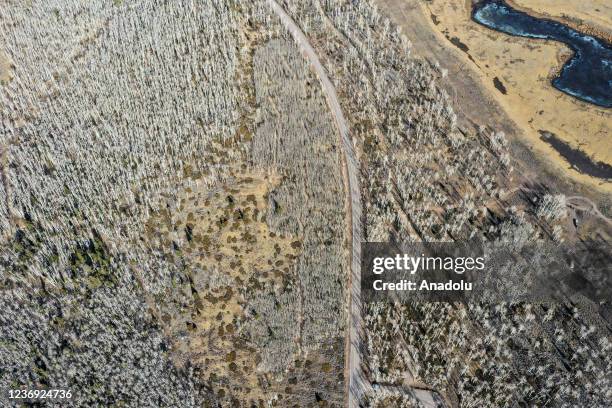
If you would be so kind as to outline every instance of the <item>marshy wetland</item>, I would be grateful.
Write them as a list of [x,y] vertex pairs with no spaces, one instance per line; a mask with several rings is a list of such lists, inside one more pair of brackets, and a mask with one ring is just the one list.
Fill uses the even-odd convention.
[[[427,49],[435,50],[429,57],[440,62],[442,67],[449,70],[449,80],[458,91],[457,96],[466,107],[465,112],[476,122],[489,122],[492,126],[507,123],[503,128],[508,134],[516,134],[530,151],[539,158],[557,174],[563,174],[568,180],[603,193],[611,192],[612,187],[608,181],[580,170],[555,148],[541,138],[541,131],[552,133],[570,148],[581,151],[593,163],[611,164],[612,160],[609,138],[612,113],[609,108],[591,103],[557,89],[552,84],[576,53],[566,43],[546,38],[538,39],[512,35],[489,28],[473,20],[474,7],[482,7],[482,2],[434,0],[419,4],[415,13],[407,6],[401,11],[413,21],[420,15],[428,23],[420,31],[431,29],[432,34],[407,31],[429,45]],[[550,6],[550,13],[543,13],[549,3],[538,2],[537,12],[530,9],[531,2],[506,2],[509,6],[543,20],[559,22],[580,35],[609,40],[608,32],[601,28],[605,19],[596,19],[577,6],[564,8],[564,14],[555,6]],[[605,11],[607,6],[594,0],[589,8]],[[479,89],[478,103],[474,101],[476,85]],[[508,122],[500,121],[500,117],[506,115]]]
[[560,71],[559,75],[552,80],[552,85],[563,92],[590,103],[608,108],[612,107],[612,47],[605,40],[581,33],[567,26],[555,21],[535,17],[511,7],[503,1],[483,1],[474,6],[472,17],[476,22],[492,29],[516,36],[538,39],[547,39],[561,42],[569,46],[575,54],[565,64]]

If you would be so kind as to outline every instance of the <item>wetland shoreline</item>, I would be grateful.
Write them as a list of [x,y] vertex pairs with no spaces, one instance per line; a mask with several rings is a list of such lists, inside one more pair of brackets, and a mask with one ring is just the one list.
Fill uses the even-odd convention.
[[[609,181],[581,172],[547,142],[542,139],[538,130],[545,129],[573,147],[577,147],[594,162],[609,163],[607,131],[611,110],[587,103],[560,92],[550,85],[550,81],[571,56],[571,50],[563,44],[546,40],[532,43],[530,39],[507,35],[480,25],[471,20],[470,13],[473,1],[458,1],[435,0],[430,4],[416,4],[398,0],[376,0],[383,12],[401,27],[404,34],[412,39],[414,53],[433,63],[439,60],[447,71],[447,89],[455,103],[461,127],[469,128],[477,123],[503,132],[510,137],[516,170],[527,179],[536,179],[569,195],[578,194],[588,197],[605,209],[612,186]],[[494,85],[496,76],[506,93]],[[542,61],[551,62],[542,70]],[[473,50],[483,50],[473,55]]]
[[566,44],[574,53],[561,69],[559,75],[552,80],[552,86],[571,96],[589,103],[606,108],[612,107],[612,46],[606,40],[581,33],[566,25],[554,20],[538,18],[519,10],[514,9],[503,0],[483,0],[473,5],[471,19],[477,23],[486,27],[512,36],[556,41]]
[[602,39],[612,45],[612,27],[607,30],[592,23],[586,22],[579,18],[575,18],[567,16],[563,17],[560,17],[537,11],[519,4],[514,0],[504,0],[506,4],[515,9],[536,18],[551,20],[567,26],[574,30],[583,34],[595,37]]
[[612,166],[600,161],[597,162],[590,158],[586,153],[579,149],[575,149],[551,132],[540,130],[541,135],[540,139],[548,144],[554,149],[573,167],[579,172],[605,181],[612,179]]

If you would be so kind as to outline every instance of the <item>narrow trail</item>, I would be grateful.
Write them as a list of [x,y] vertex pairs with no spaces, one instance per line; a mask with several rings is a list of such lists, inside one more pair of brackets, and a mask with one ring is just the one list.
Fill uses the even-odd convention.
[[[612,225],[612,220],[600,211],[596,203],[590,199],[586,197],[578,195],[573,196],[566,196],[567,207],[574,210],[578,210],[583,211],[601,219],[607,224]],[[519,186],[510,190],[504,194],[504,199],[506,199],[511,195],[519,191],[526,192],[535,192],[537,191],[523,186]]]
[[[597,206],[593,201],[586,197],[580,196],[571,196],[566,198],[569,207],[578,210],[584,211],[589,213],[601,219],[608,224],[612,226],[612,220],[606,216],[601,212]],[[586,206],[579,203],[586,203]]]
[[300,48],[304,56],[310,63],[313,70],[320,82],[327,99],[328,104],[337,126],[344,155],[348,185],[351,233],[351,267],[349,289],[349,299],[347,349],[346,366],[347,374],[346,395],[347,407],[352,408],[359,407],[363,396],[370,392],[371,386],[361,367],[360,351],[363,347],[363,329],[361,295],[361,268],[362,216],[362,208],[359,178],[359,166],[352,141],[349,134],[349,127],[341,109],[335,89],[317,55],[307,38],[295,22],[275,0],[268,0],[269,4]]
[[8,227],[0,237],[0,242],[4,239],[9,239],[13,234],[15,230],[15,221],[13,215],[11,200],[12,190],[8,175],[9,153],[10,146],[12,141],[8,137],[5,145],[0,144],[0,181],[4,189],[4,204],[6,209],[6,213],[8,217]]

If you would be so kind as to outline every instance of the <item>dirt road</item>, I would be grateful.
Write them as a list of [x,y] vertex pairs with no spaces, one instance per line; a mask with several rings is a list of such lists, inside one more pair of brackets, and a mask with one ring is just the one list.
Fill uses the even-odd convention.
[[292,36],[310,63],[312,68],[319,80],[326,96],[327,101],[339,132],[344,155],[348,182],[350,210],[351,240],[351,268],[349,290],[350,303],[348,320],[347,371],[347,403],[349,408],[358,407],[362,396],[369,391],[371,387],[362,371],[360,361],[360,350],[362,343],[361,282],[360,262],[362,234],[362,208],[358,174],[359,174],[359,165],[356,158],[353,144],[349,134],[349,128],[339,103],[335,89],[317,55],[307,38],[295,22],[275,0],[268,0],[269,5],[280,18],[282,23]]

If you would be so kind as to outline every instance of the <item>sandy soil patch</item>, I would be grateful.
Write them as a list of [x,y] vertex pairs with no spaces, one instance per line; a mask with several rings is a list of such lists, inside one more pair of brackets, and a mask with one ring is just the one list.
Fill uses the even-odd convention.
[[9,82],[12,78],[12,63],[8,56],[0,49],[0,84],[4,84]]
[[541,16],[559,21],[583,32],[604,37],[609,41],[612,39],[612,2],[605,0],[512,0],[507,2],[514,7],[530,13],[530,14]]
[[402,28],[407,37],[413,42],[415,54],[437,62],[449,70],[449,80],[456,93],[454,108],[477,123],[484,124],[518,135],[538,157],[574,180],[604,192],[612,191],[611,183],[579,173],[553,149],[540,139],[540,130],[550,131],[576,149],[580,149],[597,162],[612,163],[612,153],[609,138],[612,115],[611,110],[584,103],[553,88],[550,81],[572,52],[561,43],[515,37],[491,30],[471,21],[471,0],[433,0],[427,3],[419,2],[403,2],[396,0],[378,0],[382,7]]
[[222,397],[227,394],[249,401],[256,401],[264,397],[260,382],[265,380],[265,374],[258,369],[260,359],[255,348],[245,342],[239,332],[243,319],[257,319],[257,316],[246,316],[244,291],[256,291],[266,285],[282,290],[302,243],[294,237],[278,235],[271,231],[266,222],[268,191],[280,181],[278,177],[266,174],[244,174],[212,191],[195,191],[189,188],[177,197],[180,206],[173,210],[163,210],[147,222],[147,235],[153,247],[161,251],[174,247],[174,254],[181,257],[189,271],[189,288],[195,300],[194,305],[186,307],[179,316],[162,312],[162,319],[171,329],[175,341],[173,346],[177,364],[188,359],[199,367],[201,375],[211,382],[214,393]]

